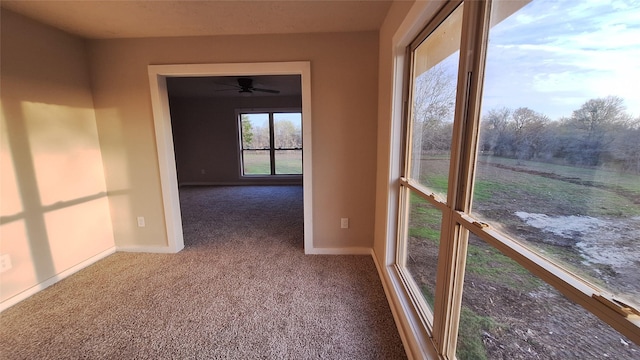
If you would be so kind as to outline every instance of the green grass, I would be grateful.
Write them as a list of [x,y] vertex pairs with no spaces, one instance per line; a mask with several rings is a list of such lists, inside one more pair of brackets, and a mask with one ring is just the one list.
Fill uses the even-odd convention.
[[[535,211],[529,209],[523,211],[544,213],[552,215],[579,215],[601,217],[631,217],[640,215],[640,206],[629,197],[640,196],[640,176],[604,168],[589,168],[513,159],[488,156],[480,156],[474,188],[474,204],[481,204],[495,199],[498,207],[503,201],[505,196],[516,202],[521,201],[529,206],[529,200],[534,199],[539,208]],[[449,158],[442,156],[427,156],[420,161],[420,176],[412,175],[436,193],[446,194],[448,189]],[[495,167],[495,165],[506,166],[515,170]],[[531,170],[542,174],[531,174]],[[561,178],[550,178],[554,176]]]
[[434,292],[427,286],[422,286],[421,288],[423,297],[426,300],[429,305],[431,309],[434,309],[435,299]]
[[413,237],[426,239],[437,245],[439,244],[442,215],[440,211],[432,206],[426,201],[412,192],[410,199],[411,205],[411,210],[409,231],[409,235]]
[[498,157],[490,157],[487,156],[478,158],[480,162],[486,162],[504,165],[512,167],[538,171],[556,174],[570,178],[577,178],[585,180],[600,181],[605,184],[615,183],[624,185],[627,189],[632,190],[640,191],[640,184],[637,183],[638,175],[630,174],[601,168],[585,167],[581,167],[532,161],[520,160]]
[[434,174],[432,175],[422,177],[422,183],[429,188],[434,191],[434,193],[446,194],[448,189],[448,177],[443,175]]
[[[539,242],[541,236],[553,236],[531,229],[523,229],[524,223],[513,213],[520,211],[545,214],[552,216],[578,215],[612,219],[626,219],[640,215],[640,205],[634,196],[640,196],[640,176],[599,168],[588,168],[493,157],[481,157],[477,166],[473,197],[473,213],[494,224],[498,230],[505,232],[561,264],[568,264],[567,269],[606,288],[598,279],[593,279],[592,267],[584,264],[581,252],[570,247],[551,245],[551,242]],[[503,291],[532,292],[545,284],[516,262],[481,240],[471,237],[467,250],[466,268],[467,280],[492,286]],[[488,359],[482,336],[483,331],[495,334],[506,327],[476,308],[462,306],[457,355],[459,360],[476,359]],[[411,194],[409,233],[411,237],[439,245],[442,216],[440,211],[421,198]],[[447,193],[449,159],[430,157],[422,159],[419,179],[422,184],[437,193]],[[432,284],[420,283],[421,293],[432,308],[434,300],[433,288]]]
[[482,156],[478,159],[481,161],[532,170],[551,173],[563,176],[569,178],[576,178],[587,181],[593,181],[602,184],[619,186],[625,190],[633,192],[640,195],[640,185],[639,176],[635,174],[626,173],[599,167],[581,167],[540,162],[497,157]]
[[[254,152],[246,151],[243,154],[243,166],[245,175],[271,175],[270,159],[267,151]],[[301,152],[293,153],[287,153],[281,154],[276,152],[276,174],[302,174],[302,163]]]
[[276,159],[276,174],[302,174],[302,162],[298,159]]
[[[491,208],[507,210],[511,212],[522,211],[552,215],[576,215],[600,217],[631,217],[640,215],[640,206],[629,196],[640,190],[640,177],[607,171],[607,182],[593,181],[606,171],[591,169],[574,168],[572,172],[568,167],[551,164],[528,162],[515,163],[515,159],[487,158],[477,166],[474,195],[474,208]],[[527,173],[528,169],[550,174],[556,174],[566,177],[560,180],[547,175]],[[497,168],[495,164],[509,166],[514,169]],[[591,186],[581,184],[582,181]]]
[[460,360],[487,360],[487,353],[482,338],[483,331],[489,332],[499,325],[491,318],[479,315],[466,306],[462,306],[461,311],[456,356]]
[[473,199],[476,201],[486,201],[491,199],[496,193],[505,192],[506,190],[506,186],[500,182],[496,181],[488,180],[477,180],[474,185]]
[[515,261],[499,252],[498,250],[487,244],[481,243],[481,240],[469,242],[467,251],[466,272],[476,275],[486,281],[498,283],[507,286],[512,289],[522,291],[532,291],[540,286],[544,283],[529,272]]
[[419,228],[410,228],[409,231],[409,235],[413,237],[418,237],[422,238],[427,239],[435,243],[439,243],[440,234],[439,230],[432,229],[430,228],[423,227]]
[[413,178],[417,180],[422,184],[426,186],[436,193],[442,194],[446,194],[448,189],[448,180],[450,159],[448,154],[444,155],[431,155],[423,157],[420,162],[420,175],[412,175]]

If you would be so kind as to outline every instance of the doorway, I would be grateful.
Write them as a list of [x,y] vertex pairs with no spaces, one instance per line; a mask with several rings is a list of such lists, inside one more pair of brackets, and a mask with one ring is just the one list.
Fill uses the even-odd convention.
[[305,253],[311,253],[313,248],[312,187],[312,158],[310,72],[310,62],[281,62],[277,63],[208,64],[152,65],[148,67],[150,82],[156,141],[156,146],[158,155],[166,230],[168,235],[168,247],[171,252],[177,252],[184,248],[184,243],[178,191],[178,183],[167,87],[167,78],[180,77],[204,77],[233,76],[238,77],[254,75],[299,75],[302,89],[302,103],[301,109],[303,126],[302,134],[304,149],[302,161],[303,166],[304,232],[304,243]]

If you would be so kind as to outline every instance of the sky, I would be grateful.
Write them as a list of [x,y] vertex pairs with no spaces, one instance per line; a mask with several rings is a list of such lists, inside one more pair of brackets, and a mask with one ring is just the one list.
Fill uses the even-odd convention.
[[568,117],[588,100],[611,95],[623,98],[629,114],[636,118],[640,117],[640,0],[534,0],[506,19],[494,26],[490,31],[483,95],[483,114],[490,109],[504,107],[511,108],[528,107],[555,120],[561,117]]
[[[253,127],[268,127],[269,117],[267,113],[248,113],[247,116]],[[296,127],[301,127],[301,113],[294,112],[288,113],[283,112],[281,113],[274,113],[274,121],[285,120],[291,121]]]

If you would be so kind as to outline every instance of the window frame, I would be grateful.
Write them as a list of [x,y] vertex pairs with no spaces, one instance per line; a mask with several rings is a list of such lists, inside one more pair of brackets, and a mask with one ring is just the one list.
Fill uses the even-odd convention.
[[[478,136],[485,65],[489,32],[492,0],[482,1],[455,0],[446,2],[428,21],[426,26],[407,47],[405,53],[403,92],[403,111],[399,176],[396,181],[398,194],[397,213],[397,222],[392,269],[399,278],[406,296],[417,315],[421,325],[431,339],[436,350],[443,358],[451,359],[455,357],[466,261],[468,233],[473,233],[506,256],[512,259],[536,276],[559,291],[565,296],[602,320],[633,341],[640,344],[640,316],[635,314],[629,315],[625,305],[604,291],[555,264],[552,259],[547,258],[472,216],[470,211],[472,199],[476,159],[478,152]],[[418,182],[407,177],[411,158],[411,125],[413,101],[413,54],[417,47],[459,6],[464,3],[464,7],[459,62],[447,198],[443,199]],[[405,267],[409,195],[411,191],[442,212],[442,225],[437,270],[435,301],[433,312],[429,309],[415,282]]]
[[[237,129],[239,174],[240,178],[249,178],[253,179],[260,178],[273,178],[275,177],[285,179],[302,179],[305,166],[302,165],[300,174],[276,174],[276,168],[275,153],[279,150],[300,150],[302,160],[304,149],[304,142],[300,148],[275,148],[275,137],[274,114],[285,113],[293,113],[300,114],[301,119],[300,123],[301,129],[301,141],[304,128],[301,108],[253,108],[249,109],[236,109],[235,112],[237,121],[236,122]],[[269,149],[244,149],[242,126],[242,114],[267,114],[269,118]],[[268,150],[270,162],[270,174],[245,174],[244,167],[244,150]]]

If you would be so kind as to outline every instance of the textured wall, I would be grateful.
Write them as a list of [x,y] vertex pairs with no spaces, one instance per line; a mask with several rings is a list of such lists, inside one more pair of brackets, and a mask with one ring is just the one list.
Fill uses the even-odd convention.
[[[371,247],[373,243],[376,152],[378,59],[378,37],[376,32],[352,33],[273,35],[104,40],[97,40],[89,42],[95,105],[108,189],[116,195],[110,197],[116,244],[122,246],[166,246],[166,239],[152,114],[147,66],[153,64],[235,63],[285,61],[311,61],[311,71],[313,170],[313,197],[314,243],[316,247]],[[139,214],[147,218],[147,228],[137,228],[130,225]],[[351,229],[340,229],[340,217],[351,217]]]

